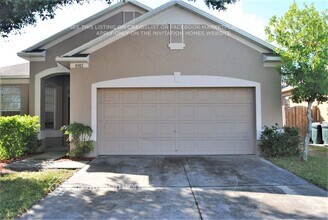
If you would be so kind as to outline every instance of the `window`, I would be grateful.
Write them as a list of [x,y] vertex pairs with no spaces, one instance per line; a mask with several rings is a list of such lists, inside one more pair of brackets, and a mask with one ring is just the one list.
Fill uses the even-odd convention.
[[55,95],[56,91],[55,88],[47,87],[45,87],[45,128],[50,129],[54,129],[55,125]]
[[0,87],[1,89],[1,98],[0,96],[1,104],[1,110],[0,114],[1,116],[5,116],[20,115],[21,109],[21,88],[18,86],[2,86],[4,87]]

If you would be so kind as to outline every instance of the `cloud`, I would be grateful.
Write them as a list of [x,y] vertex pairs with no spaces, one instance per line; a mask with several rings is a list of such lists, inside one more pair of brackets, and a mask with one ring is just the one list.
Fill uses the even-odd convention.
[[243,7],[244,2],[241,0],[232,5],[229,5],[226,11],[221,11],[219,12],[217,11],[210,13],[222,20],[253,35],[261,39],[265,40],[266,36],[264,30],[266,24],[264,20],[255,14],[249,14],[244,12]]

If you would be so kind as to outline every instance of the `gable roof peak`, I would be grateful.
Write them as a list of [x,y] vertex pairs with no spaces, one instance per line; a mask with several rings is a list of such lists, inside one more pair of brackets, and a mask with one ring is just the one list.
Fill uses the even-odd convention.
[[76,23],[69,27],[53,35],[22,51],[26,53],[33,52],[36,50],[40,50],[40,48],[45,49],[47,48],[41,48],[45,45],[54,40],[70,33],[74,30],[73,26],[78,26],[86,24],[101,17],[106,16],[106,14],[112,11],[114,11],[123,7],[129,4],[130,4],[143,10],[146,12],[148,12],[152,10],[153,9],[137,1],[133,0],[125,0],[112,5],[111,5],[103,10],[95,14],[94,14],[87,18],[80,21],[80,22]]

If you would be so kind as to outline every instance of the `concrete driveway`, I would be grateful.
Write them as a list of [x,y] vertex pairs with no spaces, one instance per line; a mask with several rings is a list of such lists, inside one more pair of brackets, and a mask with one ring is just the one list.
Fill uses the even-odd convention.
[[322,190],[295,176],[255,156],[208,156],[206,157],[99,157],[71,178],[57,190],[50,194],[28,212],[22,216],[22,219],[172,219],[265,219],[269,218],[322,219],[328,219],[328,205],[327,192]]

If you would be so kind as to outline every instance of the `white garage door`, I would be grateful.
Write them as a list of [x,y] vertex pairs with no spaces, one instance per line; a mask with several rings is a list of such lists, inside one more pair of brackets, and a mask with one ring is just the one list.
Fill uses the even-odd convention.
[[200,89],[169,88],[165,89],[98,89],[98,154],[103,155],[199,155],[222,154],[254,154],[254,89],[250,88],[204,88]]

